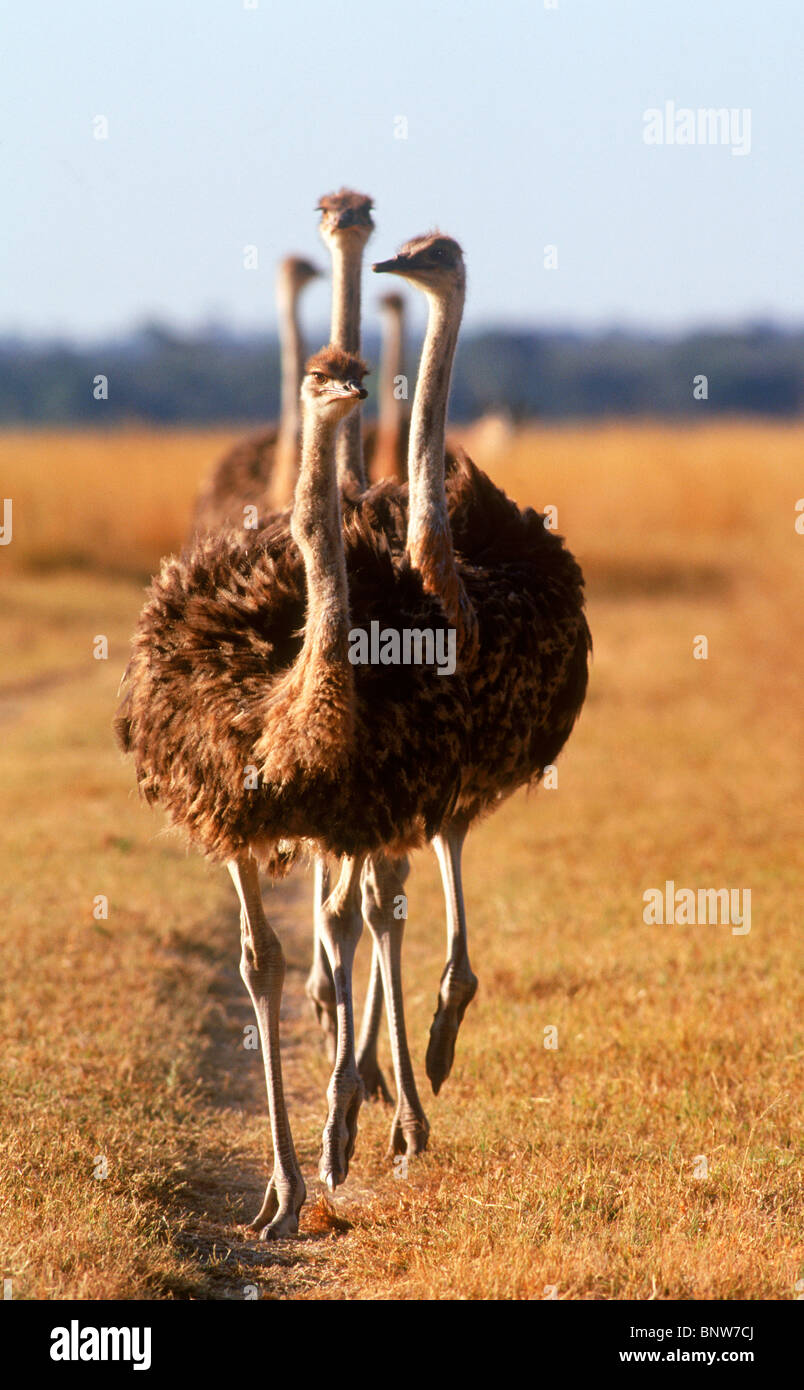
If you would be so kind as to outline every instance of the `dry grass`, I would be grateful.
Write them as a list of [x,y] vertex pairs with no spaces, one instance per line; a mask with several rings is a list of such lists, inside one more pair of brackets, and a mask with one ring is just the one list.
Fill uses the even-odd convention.
[[[591,581],[596,576],[631,589],[640,576],[649,591],[717,585],[725,569],[762,560],[765,544],[794,547],[793,507],[801,492],[799,463],[804,449],[804,426],[739,421],[728,424],[666,426],[648,423],[527,428],[497,449],[483,429],[455,431],[459,439],[522,504],[559,507],[558,524],[582,555]],[[0,433],[0,474],[4,495],[14,498],[14,543],[2,554],[3,568],[59,569],[67,565],[138,578],[151,574],[163,556],[182,544],[198,482],[210,464],[238,437],[234,430],[160,432],[139,428],[120,432]]]
[[4,565],[46,571],[70,567],[146,579],[158,566],[161,557],[181,545],[189,520],[192,501],[202,473],[236,438],[231,430],[166,432],[139,428],[124,431],[0,433],[0,472],[5,496],[14,498],[14,542],[3,556]]
[[[482,984],[462,1028],[454,1072],[437,1101],[423,1094],[433,1128],[430,1152],[399,1179],[383,1153],[390,1117],[379,1107],[364,1108],[354,1169],[331,1209],[314,1179],[328,1073],[302,998],[308,948],[307,882],[301,876],[267,896],[289,953],[284,1030],[292,1120],[310,1193],[301,1240],[267,1248],[246,1240],[237,1224],[258,1207],[268,1138],[259,1058],[241,1046],[250,1007],[237,973],[236,915],[227,881],[161,831],[161,819],[140,807],[108,733],[115,691],[140,596],[134,583],[88,573],[36,573],[51,554],[135,575],[178,542],[192,484],[223,437],[134,435],[4,442],[3,495],[15,498],[15,542],[0,552],[5,570],[0,645],[8,655],[0,682],[0,764],[8,814],[0,864],[5,893],[0,1072],[2,1136],[2,1270],[19,1298],[242,1297],[248,1283],[270,1298],[542,1298],[550,1285],[564,1298],[791,1298],[802,1269],[800,1114],[801,1011],[794,974],[803,880],[800,858],[800,605],[794,583],[804,541],[793,529],[804,430],[736,424],[695,430],[645,426],[527,431],[500,460],[486,460],[518,499],[559,506],[559,524],[588,570],[595,657],[588,707],[560,765],[558,789],[515,798],[470,838],[465,865],[473,961]],[[433,856],[420,855],[412,873],[405,967],[409,1028],[419,1080],[440,970],[443,910]],[[670,877],[680,886],[751,887],[752,931],[739,938],[726,927],[644,926],[641,895]],[[110,661],[92,660],[92,637],[109,636]],[[709,661],[692,660],[692,637],[709,636]],[[94,895],[109,896],[109,920],[92,919]],[[558,1027],[558,1050],[543,1048],[546,1026]],[[695,1179],[693,1159],[704,1153],[710,1175]],[[108,1177],[93,1177],[98,1156],[108,1158]]]

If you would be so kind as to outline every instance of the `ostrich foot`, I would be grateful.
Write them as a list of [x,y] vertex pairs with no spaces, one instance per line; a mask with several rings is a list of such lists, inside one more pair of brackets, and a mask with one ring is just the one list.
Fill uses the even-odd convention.
[[376,1049],[357,1056],[357,1065],[364,1087],[366,1098],[373,1101],[381,1101],[386,1104],[392,1104],[392,1097],[382,1071],[379,1066],[376,1055]]
[[465,974],[442,983],[436,1012],[431,1026],[426,1058],[426,1071],[435,1095],[450,1073],[454,1059],[456,1039],[466,1008],[476,994],[478,979],[468,967]]
[[357,1136],[357,1116],[364,1096],[363,1083],[356,1066],[352,1064],[339,1073],[334,1074],[328,1089],[329,1113],[322,1140],[322,1154],[319,1165],[319,1178],[332,1191],[346,1179]]
[[410,1110],[398,1107],[392,1124],[388,1151],[389,1157],[400,1153],[411,1157],[426,1150],[430,1129],[429,1123],[423,1112],[416,1114]]
[[317,971],[315,963],[306,982],[305,991],[311,1002],[323,1035],[324,1044],[329,1062],[334,1064],[337,1046],[337,1017],[335,987],[331,975],[327,975],[323,970]]
[[289,1179],[274,1173],[269,1182],[260,1212],[245,1229],[265,1241],[294,1236],[298,1233],[300,1210],[306,1199],[306,1188],[300,1173],[294,1175]]

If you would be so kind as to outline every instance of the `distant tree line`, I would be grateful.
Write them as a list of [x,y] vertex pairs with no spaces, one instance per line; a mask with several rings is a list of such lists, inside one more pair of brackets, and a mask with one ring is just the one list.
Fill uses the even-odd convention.
[[[470,419],[490,411],[506,411],[514,418],[556,419],[630,415],[685,416],[724,412],[792,416],[804,411],[804,331],[786,331],[772,325],[756,325],[737,331],[703,331],[672,338],[618,331],[596,335],[565,332],[494,329],[464,333],[456,362],[451,409],[453,419]],[[155,324],[126,339],[90,347],[0,339],[0,425],[43,425],[151,422],[155,424],[249,422],[274,418],[278,408],[279,354],[275,337],[237,337],[217,330],[187,337]],[[364,351],[372,363],[377,361],[378,343],[369,336]]]

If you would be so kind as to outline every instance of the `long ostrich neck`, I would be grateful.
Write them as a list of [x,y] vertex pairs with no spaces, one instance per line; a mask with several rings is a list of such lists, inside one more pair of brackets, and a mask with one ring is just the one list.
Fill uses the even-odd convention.
[[464,290],[457,287],[447,294],[428,292],[429,306],[428,326],[422,351],[411,417],[408,462],[410,497],[407,548],[412,562],[422,573],[426,590],[443,596],[451,619],[457,620],[451,596],[462,588],[456,571],[447,508],[444,478],[446,422],[452,367],[463,308]]
[[335,463],[336,423],[322,420],[307,409],[304,413],[302,435],[302,458],[291,520],[291,533],[301,552],[305,567],[307,591],[307,613],[303,650],[307,661],[341,665],[351,672],[348,661],[349,599],[342,536],[340,498]]
[[379,431],[395,446],[403,416],[403,401],[395,393],[396,378],[403,372],[404,327],[402,309],[385,306],[383,320],[383,340],[379,384]]
[[280,313],[281,378],[280,413],[277,437],[276,466],[272,480],[270,501],[274,507],[285,507],[292,499],[297,467],[301,428],[300,391],[304,368],[304,351],[298,317],[299,289],[284,276],[280,280],[277,294]]
[[[331,248],[333,271],[331,342],[346,352],[359,355],[361,350],[361,278],[363,251],[363,239],[350,237],[346,243],[339,236]],[[337,473],[340,487],[348,492],[364,491],[367,485],[363,457],[361,409],[355,408],[347,418],[338,436],[336,447]]]
[[293,436],[297,444],[301,425],[300,392],[304,369],[304,350],[298,317],[299,287],[283,279],[278,289],[278,299],[280,310],[281,383],[279,434]]

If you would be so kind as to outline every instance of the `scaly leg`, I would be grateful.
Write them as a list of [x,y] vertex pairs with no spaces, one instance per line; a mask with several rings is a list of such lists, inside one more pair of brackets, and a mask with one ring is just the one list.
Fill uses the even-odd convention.
[[465,915],[461,877],[461,852],[469,824],[456,817],[450,824],[446,832],[435,837],[433,843],[439,862],[447,910],[447,960],[441,979],[437,1009],[431,1027],[426,1059],[426,1069],[434,1094],[438,1093],[453,1065],[456,1037],[466,1008],[476,993],[478,981],[469,964]]
[[322,1154],[319,1170],[321,1179],[332,1191],[345,1180],[357,1133],[357,1117],[364,1092],[354,1053],[354,1026],[352,996],[352,971],[355,951],[362,929],[360,906],[360,878],[363,862],[362,856],[343,858],[338,882],[318,910],[317,927],[332,970],[336,1000],[337,1026],[337,1049],[334,1068],[327,1092],[330,1111],[323,1134]]
[[390,1105],[392,1098],[378,1061],[377,1048],[379,1030],[384,1000],[381,963],[376,943],[373,947],[371,970],[358,1043],[356,1060],[368,1099],[381,1100]]
[[[315,864],[313,961],[306,985],[306,992],[311,1001],[324,1036],[328,1060],[334,1064],[337,1044],[337,1017],[335,987],[331,970],[319,929],[321,908],[329,892],[329,872],[323,860],[317,859]],[[377,1059],[377,1042],[383,1006],[382,979],[379,956],[374,948],[370,980],[365,1004],[357,1053],[357,1063],[368,1098],[377,1099],[390,1103],[392,1099]]]
[[306,992],[313,1006],[324,1036],[328,1059],[331,1063],[335,1062],[337,1038],[337,1017],[335,987],[332,973],[323,944],[319,928],[321,909],[329,893],[329,873],[325,861],[318,857],[315,862],[313,959],[306,985]]
[[258,1025],[265,1071],[274,1154],[274,1167],[261,1209],[250,1227],[265,1239],[294,1235],[298,1232],[298,1216],[306,1197],[306,1190],[294,1148],[283,1092],[280,1051],[279,1018],[285,967],[284,955],[279,939],[265,918],[256,863],[250,856],[230,861],[228,866],[239,898],[241,910],[241,952],[240,973],[251,997]]
[[397,907],[408,866],[407,860],[395,861],[382,854],[367,861],[363,882],[363,917],[371,929],[381,966],[398,1097],[391,1135],[390,1152],[416,1154],[426,1148],[429,1126],[418,1096],[410,1058],[405,1029],[401,972],[401,958],[405,919]]
[[[376,940],[373,944],[371,972],[357,1051],[357,1061],[368,1099],[381,1099],[386,1103],[391,1103],[392,1098],[377,1059],[377,1045],[384,998],[381,957]],[[400,888],[407,879],[410,867],[408,858],[402,857],[394,862]]]

